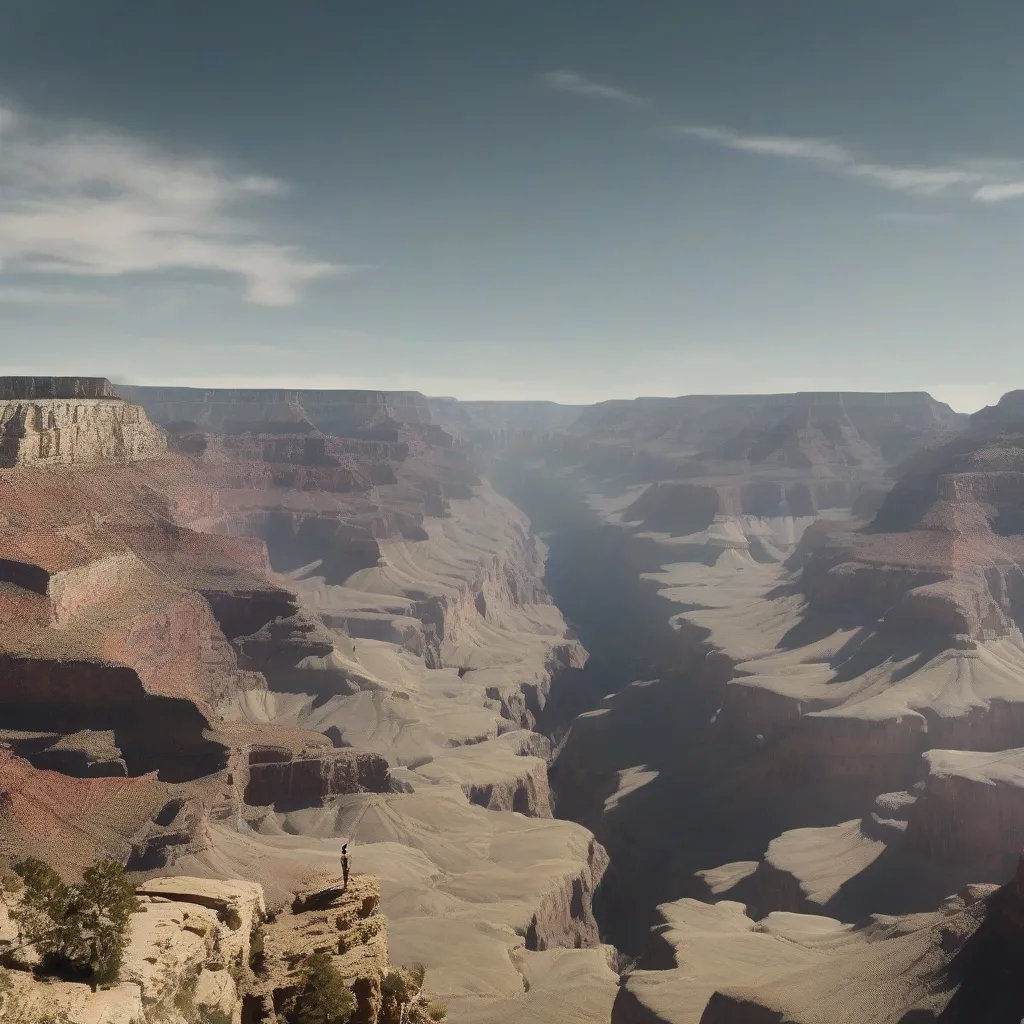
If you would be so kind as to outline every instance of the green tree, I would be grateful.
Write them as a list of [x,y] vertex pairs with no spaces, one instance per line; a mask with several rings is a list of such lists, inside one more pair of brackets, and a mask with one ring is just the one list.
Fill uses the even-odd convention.
[[300,988],[293,1001],[287,1016],[291,1024],[347,1024],[355,1008],[356,1002],[354,996],[328,955],[319,952],[311,955],[306,962]]
[[10,911],[25,940],[34,946],[52,971],[66,969],[91,976],[98,984],[116,982],[128,937],[128,923],[139,904],[121,864],[110,860],[101,860],[86,869],[80,884],[67,886],[49,865],[36,858],[28,858],[15,866],[24,883],[20,904]]
[[33,945],[44,960],[59,956],[68,944],[68,923],[71,900],[71,892],[53,868],[37,858],[29,857],[13,866],[24,883],[20,900],[11,910],[11,916],[18,925],[23,941]]
[[131,916],[139,909],[140,904],[121,864],[112,860],[100,860],[85,870],[81,884],[74,889],[74,905],[76,910],[78,958],[91,966],[96,981],[103,985],[117,980],[128,938],[128,928]]

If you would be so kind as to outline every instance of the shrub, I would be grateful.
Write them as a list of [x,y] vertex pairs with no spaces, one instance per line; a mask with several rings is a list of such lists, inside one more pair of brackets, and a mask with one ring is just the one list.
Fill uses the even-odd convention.
[[442,1002],[433,1002],[428,1005],[426,1012],[429,1019],[437,1024],[447,1017],[448,1007],[446,1003]]
[[306,962],[300,988],[286,1012],[287,1020],[292,1024],[347,1024],[356,1006],[355,997],[327,954],[317,952],[311,955]]
[[381,986],[382,999],[386,1003],[391,1001],[399,1005],[410,1002],[411,996],[409,982],[405,974],[398,970],[392,970],[382,979]]
[[5,866],[0,869],[0,892],[18,893],[22,888],[24,883],[15,871],[10,867]]
[[103,859],[87,868],[79,885],[66,885],[48,864],[35,858],[28,858],[14,866],[24,884],[20,903],[10,911],[25,940],[35,947],[51,970],[89,975],[98,984],[111,984],[117,980],[126,944],[129,920],[140,905],[120,863]]
[[406,969],[412,982],[415,992],[419,992],[422,988],[426,974],[426,968],[421,964],[413,964],[406,967]]
[[404,1020],[413,1024],[417,1021],[426,1021],[428,1015],[424,998],[421,992],[426,971],[422,965],[411,965],[390,970],[382,980],[381,987],[382,1001],[381,1020],[389,1024],[398,1024]]
[[195,994],[198,984],[198,970],[194,969],[188,972],[181,980],[173,997],[174,1006],[188,1019],[194,1015],[196,1009],[195,1004]]
[[197,1018],[197,1024],[231,1024],[232,1020],[231,1016],[223,1009],[205,1006],[199,1008]]

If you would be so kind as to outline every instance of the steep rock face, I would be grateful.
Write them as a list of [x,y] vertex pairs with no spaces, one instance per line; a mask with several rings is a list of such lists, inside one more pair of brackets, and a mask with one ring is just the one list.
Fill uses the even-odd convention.
[[251,941],[266,917],[261,887],[242,881],[219,882],[204,878],[155,879],[139,888],[139,909],[131,917],[119,984],[110,989],[93,990],[90,985],[37,981],[21,962],[6,975],[11,984],[6,1009],[43,1014],[37,1019],[54,1019],[66,1012],[71,1020],[109,1024],[154,1024],[158,1021],[185,1022],[204,1012],[218,1011],[235,1024],[241,1024],[242,992],[249,986]]
[[[922,779],[922,753],[941,744],[994,751],[1018,745],[1019,642],[1016,638],[1016,540],[1007,541],[1015,485],[1011,479],[954,483],[956,473],[1017,472],[1010,458],[956,445],[945,436],[965,421],[926,396],[798,396],[748,402],[706,399],[620,403],[585,411],[561,438],[511,439],[504,457],[580,488],[599,519],[629,536],[639,571],[659,590],[663,616],[693,647],[671,667],[609,682],[619,693],[574,723],[551,772],[557,810],[594,828],[614,858],[602,912],[621,921],[639,904],[700,892],[690,872],[740,862],[750,865],[766,909],[806,910],[827,904],[851,919],[875,908],[934,906],[938,861],[927,854],[917,876],[894,852],[911,826],[891,814],[868,827],[878,793],[911,790]],[[957,463],[940,458],[915,471],[931,475],[919,492],[930,497],[903,532],[879,528],[898,496],[883,500],[895,462],[921,441],[938,435]],[[751,529],[750,518],[806,517],[786,544]],[[825,863],[832,855],[850,869],[830,893]],[[643,565],[645,543],[661,550],[654,571]],[[589,647],[585,606],[573,614]],[[994,496],[1005,502],[1003,512],[983,505]],[[634,932],[615,935],[629,949]],[[944,875],[955,889],[960,868]]]
[[338,881],[297,893],[290,912],[281,912],[262,928],[263,964],[246,997],[246,1010],[257,1019],[274,1019],[274,1015],[298,989],[304,960],[314,953],[327,954],[357,998],[352,1020],[356,1024],[377,1024],[382,1008],[381,984],[390,967],[387,936],[387,920],[380,909],[380,888],[374,878],[356,874],[345,889]]
[[244,800],[251,806],[273,806],[280,811],[321,806],[331,797],[360,792],[388,792],[390,788],[389,766],[385,759],[376,754],[343,750],[329,750],[319,756],[293,758],[284,753],[267,750],[251,752]]
[[[491,781],[482,784],[465,786],[465,790],[470,801],[492,810],[515,811],[533,817],[551,816],[550,797],[547,779],[547,766],[543,761],[531,760],[516,777],[504,783]],[[493,769],[488,773],[493,774]]]
[[392,968],[388,954],[387,921],[380,909],[380,888],[375,878],[357,874],[346,888],[333,879],[297,894],[291,910],[268,916],[262,886],[246,881],[177,876],[150,879],[138,887],[139,909],[131,918],[119,985],[96,991],[88,985],[36,980],[30,971],[30,952],[21,948],[5,902],[0,903],[0,943],[13,945],[13,970],[5,972],[6,986],[0,989],[0,1010],[42,1015],[37,1019],[54,1019],[62,1012],[81,1024],[189,1024],[208,1015],[218,1014],[235,1024],[253,1020],[280,1020],[276,1015],[298,989],[305,963],[313,953],[326,953],[355,996],[354,1024],[377,1024],[382,1012],[382,980]]
[[37,465],[70,465],[98,462],[125,464],[155,457],[167,448],[164,436],[149,420],[142,408],[116,397],[107,381],[84,379],[50,379],[28,378],[0,378],[0,466]]
[[64,399],[116,399],[118,396],[111,382],[105,378],[91,377],[53,377],[7,376],[0,378],[0,401],[22,400],[28,401]]
[[[27,760],[0,746],[0,856],[9,861],[28,855],[46,858],[64,874],[75,875],[97,857],[108,855],[125,862],[131,856],[133,838],[148,825],[173,796],[173,788],[149,775],[139,778],[72,778],[56,771],[38,770]],[[9,732],[2,743],[9,747],[13,740]]]
[[877,475],[885,466],[910,450],[921,438],[961,428],[967,419],[923,393],[887,394],[857,393],[801,393],[789,395],[697,396],[603,402],[582,411],[561,434],[521,436],[512,443],[542,449],[562,462],[582,464],[593,475],[624,474],[639,480],[721,475],[724,466],[733,467],[725,472],[774,470],[792,475],[807,474],[841,480],[853,474]]
[[648,529],[684,534],[695,533],[708,527],[722,510],[722,497],[716,488],[694,484],[666,484],[654,483],[623,513],[626,520],[642,520]]
[[514,811],[530,817],[551,817],[551,809],[546,756],[550,754],[550,744],[536,733],[514,730],[502,735],[458,746],[434,756],[428,763],[416,766],[416,775],[439,783],[454,782],[460,786],[471,803],[497,811]]
[[564,885],[549,893],[532,918],[524,938],[527,950],[543,950],[559,947],[579,948],[596,946],[600,942],[598,927],[592,911],[593,896],[608,867],[608,856],[603,847],[591,838],[587,848],[587,857],[582,869],[575,877],[567,878]]
[[291,433],[295,427],[301,433],[317,429],[325,433],[344,436],[361,430],[367,440],[399,440],[390,436],[394,429],[388,421],[428,425],[431,421],[426,398],[417,392],[337,391],[262,389],[226,389],[206,390],[189,388],[122,386],[118,389],[125,397],[145,405],[157,423],[201,426],[205,432],[214,434],[267,433]]
[[1024,845],[1024,750],[1016,749],[998,753],[952,750],[929,750],[925,755],[927,771],[909,816],[906,834],[907,846],[934,860],[967,862],[986,875],[1010,871]]
[[[586,658],[541,584],[543,553],[523,516],[482,481],[444,430],[427,421],[415,401],[350,401],[344,395],[214,395],[160,409],[144,398],[178,449],[120,477],[110,468],[34,478],[33,503],[17,477],[18,520],[6,536],[8,621],[20,622],[15,655],[24,662],[67,650],[79,654],[70,669],[36,669],[49,713],[83,676],[90,684],[70,706],[97,717],[66,722],[67,734],[25,729],[16,741],[29,757],[93,765],[123,761],[128,780],[88,779],[89,783],[132,782],[141,763],[158,770],[159,795],[124,830],[91,836],[90,855],[113,848],[137,870],[255,874],[275,892],[303,882],[349,837],[362,865],[379,865],[393,894],[406,878],[393,923],[409,961],[427,960],[466,999],[477,985],[473,967],[478,951],[520,992],[523,985],[508,956],[516,947],[592,946],[599,940],[591,902],[607,858],[583,829],[550,819],[544,743],[514,727],[537,721],[554,681],[573,678]],[[218,759],[185,778],[167,781],[167,765],[186,749],[161,698],[188,705],[195,735],[217,749]],[[72,514],[33,520],[31,505],[74,509]],[[31,686],[17,686],[22,711]]]
[[277,488],[334,493],[364,492],[381,483],[393,482],[392,464],[401,464],[409,455],[409,445],[404,442],[369,441],[318,434],[270,434],[214,435],[196,432],[187,434],[170,434],[169,447],[189,455],[216,472],[221,484],[239,489],[269,490]]

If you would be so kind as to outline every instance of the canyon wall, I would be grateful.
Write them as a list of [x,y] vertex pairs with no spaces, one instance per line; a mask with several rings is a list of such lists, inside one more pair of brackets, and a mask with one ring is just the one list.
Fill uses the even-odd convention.
[[[552,504],[576,503],[549,539],[551,567],[583,581],[554,594],[577,602],[570,616],[591,651],[590,666],[614,661],[601,651],[602,633],[620,643],[644,637],[593,628],[608,619],[609,589],[626,597],[610,603],[629,622],[637,604],[663,627],[656,660],[614,656],[632,674],[590,686],[591,701],[561,741],[551,773],[556,811],[586,823],[612,856],[597,912],[619,945],[634,954],[644,949],[653,906],[693,898],[711,903],[742,902],[746,922],[774,913],[831,914],[851,923],[870,913],[924,912],[969,882],[1003,882],[1014,863],[1015,749],[1021,744],[1019,597],[1015,428],[966,421],[925,396],[846,396],[642,400],[593,407],[562,431],[543,438],[521,432],[480,450],[479,457],[538,523]],[[630,980],[620,1001],[624,1019],[718,1020],[713,983],[687,1008],[651,998]],[[625,555],[613,567],[603,556],[609,530],[620,534]],[[746,995],[752,1020],[768,1006]],[[566,538],[591,535],[588,548]],[[654,589],[637,591],[636,576]]]
[[[0,467],[0,621],[4,622],[0,799],[4,857],[45,848],[68,876],[105,851],[145,879],[246,877],[262,885],[270,911],[284,911],[349,849],[356,875],[378,877],[392,956],[425,965],[428,988],[446,996],[454,1018],[485,1021],[564,1003],[570,991],[600,1019],[694,1021],[709,1013],[808,1012],[813,1000],[765,1003],[741,966],[761,950],[782,974],[838,958],[858,986],[871,974],[850,926],[867,914],[927,911],[968,882],[1004,881],[1015,837],[1021,665],[1017,459],[1004,412],[970,423],[923,395],[701,396],[573,408],[428,400],[417,393],[119,388],[121,395],[37,397],[78,387],[11,381],[9,402],[89,402],[128,411],[159,439],[143,458],[123,430],[117,443],[47,441],[49,455]],[[696,941],[722,947],[682,982],[675,970]],[[987,921],[970,892],[953,913],[964,936]],[[606,940],[643,959],[616,995],[621,960]],[[938,919],[905,949],[942,949]],[[67,793],[88,812],[69,813]]]
[[[389,910],[389,936],[403,963],[423,962],[428,984],[466,1014],[524,994],[518,959],[578,951],[582,971],[597,978],[609,1004],[615,982],[591,907],[608,859],[585,828],[551,817],[546,738],[533,730],[554,692],[573,684],[587,658],[543,586],[544,551],[523,515],[480,477],[450,433],[433,422],[423,396],[372,392],[231,392],[120,388],[168,438],[152,458],[133,463],[104,448],[95,461],[0,468],[6,518],[0,523],[0,610],[8,627],[3,655],[11,665],[0,698],[13,716],[2,734],[5,854],[41,849],[68,876],[103,852],[124,861],[137,876],[245,877],[263,885],[271,909],[289,907],[294,893],[337,864],[342,843],[349,842],[355,873],[376,875]],[[75,816],[59,800],[60,779],[67,779],[92,811]]]
[[118,397],[109,382],[101,378],[2,378],[0,382],[0,466],[50,466],[100,462],[131,463],[154,457],[166,447],[164,436],[149,420],[142,408]]

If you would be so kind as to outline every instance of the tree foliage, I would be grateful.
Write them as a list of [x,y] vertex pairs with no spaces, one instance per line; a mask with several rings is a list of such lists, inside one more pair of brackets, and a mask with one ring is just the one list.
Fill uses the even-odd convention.
[[128,924],[139,903],[121,865],[113,860],[100,860],[85,870],[81,883],[67,885],[48,864],[36,858],[28,858],[14,867],[24,883],[19,905],[10,911],[25,940],[36,948],[47,966],[56,972],[67,971],[88,976],[100,984],[110,984],[117,980],[128,938]]
[[307,960],[304,968],[301,987],[293,1000],[286,1017],[292,1024],[347,1024],[356,1006],[355,997],[326,953],[314,953]]
[[430,1002],[423,989],[426,972],[422,965],[416,964],[391,969],[382,979],[381,988],[382,1001],[381,1020],[386,1024],[438,1024],[447,1017],[447,1004],[440,1002]]

